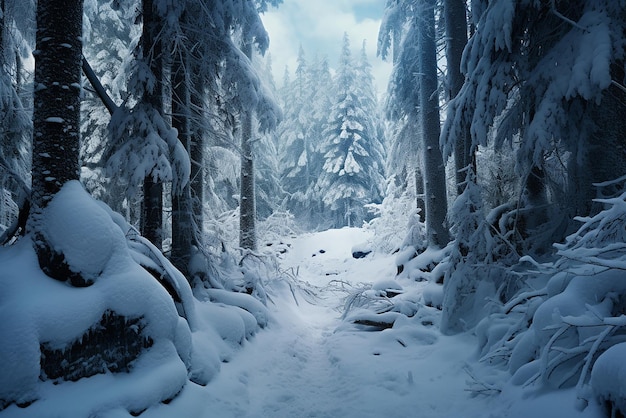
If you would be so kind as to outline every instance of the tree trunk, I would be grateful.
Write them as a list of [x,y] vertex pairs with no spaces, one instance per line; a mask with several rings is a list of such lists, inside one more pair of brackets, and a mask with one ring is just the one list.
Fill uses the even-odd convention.
[[[626,174],[626,118],[624,118],[624,108],[626,101],[626,93],[614,84],[602,93],[601,103],[587,102],[588,112],[588,117],[593,120],[595,127],[585,145],[583,158],[572,158],[572,165],[577,164],[582,160],[582,165],[573,170],[578,175],[571,175],[570,200],[577,203],[575,216],[584,216],[593,215],[602,210],[602,204],[594,203],[593,199],[600,197],[610,197],[620,192],[621,183],[615,185],[612,189],[600,190],[592,184],[612,181]],[[624,61],[612,65],[612,79],[620,81],[625,79]],[[606,195],[598,195],[598,191]]]
[[[189,279],[189,264],[192,253],[194,231],[191,196],[191,187],[188,182],[181,191],[172,190],[172,229],[171,262]],[[171,74],[172,80],[172,126],[177,129],[179,140],[189,154],[191,148],[190,120],[188,72],[186,66],[187,56],[181,47],[174,52]]]
[[[240,214],[240,247],[244,249],[256,250],[256,216],[255,193],[254,168],[254,163],[252,151],[252,123],[253,115],[250,109],[246,113],[242,114],[241,168]],[[252,54],[252,44],[249,40],[244,43],[242,49],[246,56],[251,60]]]
[[203,243],[202,238],[202,234],[204,222],[203,210],[204,200],[204,141],[203,130],[201,129],[203,117],[202,117],[204,106],[202,98],[204,86],[200,78],[191,72],[191,76],[194,80],[194,87],[190,93],[191,113],[192,117],[191,132],[190,157],[191,163],[191,177],[190,182],[192,201],[192,209],[196,232],[194,236],[195,245],[201,249]]
[[[446,36],[447,80],[448,88],[447,96],[449,101],[457,95],[464,83],[464,76],[461,72],[461,62],[463,51],[467,42],[467,28],[466,5],[465,0],[445,0],[444,5],[444,13]],[[464,188],[462,185],[466,178],[465,168],[474,163],[471,154],[471,146],[469,132],[468,128],[462,137],[458,139],[454,149],[454,155],[456,174],[457,193],[461,194]]]
[[[159,30],[159,19],[153,8],[153,0],[143,0],[142,7],[143,28],[141,42],[143,57],[155,77],[156,83],[152,90],[146,89],[142,99],[147,105],[151,106],[161,114],[163,114],[162,65],[162,49],[161,42],[158,36]],[[162,249],[163,233],[163,186],[160,180],[155,181],[150,174],[144,179],[142,213],[141,234],[158,248]]]
[[419,76],[419,96],[422,133],[424,142],[423,151],[424,157],[423,161],[426,208],[426,225],[429,245],[443,247],[448,243],[449,235],[445,224],[447,212],[446,181],[444,164],[442,154],[439,146],[440,126],[438,92],[437,66],[434,11],[436,0],[425,0],[420,3],[419,26],[419,49],[421,69]]
[[418,216],[421,223],[425,222],[425,215],[426,209],[425,205],[424,184],[424,179],[422,171],[419,167],[415,169],[415,182],[416,202],[417,208],[419,211]]
[[32,232],[40,266],[45,273],[52,277],[62,280],[68,279],[58,272],[58,256],[50,248],[43,234],[43,211],[55,195],[66,182],[79,179],[80,110],[82,46],[82,20],[83,4],[82,0],[50,0],[39,2],[37,8],[37,22],[34,85],[34,101],[33,120],[34,128],[32,158],[32,209],[27,228]]

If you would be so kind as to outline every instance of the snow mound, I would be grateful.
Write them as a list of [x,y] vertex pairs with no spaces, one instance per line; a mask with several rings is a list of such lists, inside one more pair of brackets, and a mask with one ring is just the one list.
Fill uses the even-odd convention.
[[[55,198],[44,213],[46,237],[57,252],[63,252],[71,269],[98,279],[89,287],[76,288],[50,278],[40,270],[35,252],[28,237],[9,247],[0,249],[0,357],[0,408],[8,407],[7,411],[17,414],[18,409],[11,403],[24,404],[37,401],[24,410],[27,416],[46,416],[48,410],[64,411],[75,403],[69,402],[64,406],[56,403],[54,393],[67,393],[89,387],[99,394],[99,399],[92,398],[81,412],[60,413],[60,416],[92,416],[95,411],[109,404],[126,405],[129,410],[138,411],[175,395],[185,383],[192,350],[189,326],[178,314],[172,298],[152,276],[131,258],[123,232],[103,208],[83,190],[78,182],[69,182]],[[129,365],[121,369],[137,377],[124,391],[117,392],[106,387],[110,380],[101,376],[103,368],[116,371],[116,359]],[[136,339],[143,342],[135,357],[117,349],[121,342],[111,341],[106,335],[118,335],[117,328],[123,328],[123,335],[137,335]],[[59,373],[60,378],[47,379],[45,367],[64,368],[68,362],[79,369],[75,379],[80,379],[81,385],[63,382],[64,372]],[[113,353],[105,365],[81,366],[81,355],[88,362],[94,354],[110,349]],[[59,353],[63,362],[56,364],[54,359],[46,358],[45,352]],[[126,322],[127,326],[105,320],[112,317]],[[51,381],[63,383],[50,388]],[[142,385],[135,385],[141,380],[146,382]]]
[[44,210],[44,225],[43,236],[54,251],[64,255],[67,264],[72,272],[81,274],[86,281],[91,282],[95,281],[105,270],[110,265],[114,266],[125,265],[128,260],[123,259],[128,256],[124,234],[116,224],[112,222],[109,214],[91,197],[86,198],[81,184],[77,181],[67,183]]
[[[596,361],[591,374],[591,384],[595,396],[602,402],[610,403],[617,410],[623,414],[626,410],[626,366],[623,359],[626,358],[626,343],[622,343],[613,346],[601,355]],[[620,415],[610,415],[614,417]]]

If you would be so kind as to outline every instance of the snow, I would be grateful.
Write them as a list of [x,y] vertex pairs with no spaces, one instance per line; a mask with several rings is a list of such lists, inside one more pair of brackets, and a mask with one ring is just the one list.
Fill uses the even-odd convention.
[[52,123],[57,123],[61,124],[64,123],[64,119],[60,117],[49,117],[45,119],[45,122]]
[[[58,197],[53,200],[46,209],[45,214],[47,227],[44,231],[44,235],[55,251],[64,254],[70,269],[75,272],[82,272],[87,280],[95,280],[104,270],[113,256],[123,257],[127,254],[123,251],[126,242],[123,232],[114,224],[110,220],[110,216],[95,200],[85,199],[80,192],[83,187],[77,182],[70,182],[63,188]],[[125,266],[128,260],[115,260],[109,264],[113,267],[118,266]]]
[[[346,228],[283,238],[287,251],[279,257],[280,271],[289,272],[295,281],[273,280],[265,282],[269,303],[267,307],[243,295],[210,289],[206,293],[207,301],[197,301],[194,309],[198,322],[190,334],[184,320],[160,326],[165,337],[139,358],[132,374],[107,374],[60,384],[37,382],[39,353],[23,349],[45,334],[65,341],[91,323],[87,316],[115,303],[102,295],[104,286],[114,294],[120,308],[135,312],[157,303],[155,310],[173,311],[174,305],[158,292],[150,297],[138,296],[131,282],[134,276],[143,276],[130,257],[116,271],[87,289],[78,289],[47,279],[38,271],[33,253],[26,240],[0,252],[0,263],[6,267],[0,274],[0,323],[2,371],[0,378],[1,399],[15,382],[15,374],[26,370],[24,385],[36,387],[38,400],[24,410],[13,405],[0,412],[0,417],[130,417],[128,411],[137,411],[151,404],[140,416],[150,418],[181,416],[188,417],[405,417],[418,415],[422,418],[452,417],[479,418],[491,417],[536,418],[562,417],[601,418],[599,406],[593,403],[581,411],[575,408],[577,392],[573,389],[542,393],[532,385],[515,386],[506,371],[478,361],[477,337],[470,332],[447,337],[439,331],[440,311],[418,303],[433,283],[412,281],[410,273],[396,278],[396,256],[376,251],[361,259],[352,258],[352,249],[366,247],[374,238],[372,229]],[[412,313],[388,312],[394,326],[375,333],[342,319],[346,298],[360,288],[383,301],[391,290],[399,292],[397,305],[418,306]],[[61,324],[46,324],[40,313],[59,310],[58,305],[74,305],[70,313],[85,324],[64,327],[70,318],[60,318]],[[607,352],[607,367],[595,373],[593,379],[610,379],[611,355],[623,358],[623,349]],[[191,350],[192,363],[189,371],[171,341],[176,340]],[[371,311],[354,309],[349,314],[367,313],[373,319],[381,319]],[[441,251],[429,251],[424,258],[431,260],[439,258]],[[92,208],[105,224],[102,212]],[[6,332],[21,333],[8,339]],[[80,194],[64,190],[72,198]],[[6,312],[16,313],[7,319]]]

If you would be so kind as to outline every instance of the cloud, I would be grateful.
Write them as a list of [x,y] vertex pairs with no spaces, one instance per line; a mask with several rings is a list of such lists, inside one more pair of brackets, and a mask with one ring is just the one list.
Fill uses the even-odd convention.
[[[309,61],[317,54],[327,56],[331,67],[335,66],[339,56],[344,32],[348,33],[354,55],[358,56],[363,40],[366,39],[366,49],[379,94],[385,91],[392,65],[376,57],[376,45],[382,9],[380,0],[286,0],[277,8],[271,9],[262,16],[265,27],[270,36],[270,51],[272,58],[274,76],[280,86],[282,82],[285,66],[289,66],[291,74],[295,70],[297,54],[301,44]],[[372,15],[380,15],[377,19],[370,17]]]

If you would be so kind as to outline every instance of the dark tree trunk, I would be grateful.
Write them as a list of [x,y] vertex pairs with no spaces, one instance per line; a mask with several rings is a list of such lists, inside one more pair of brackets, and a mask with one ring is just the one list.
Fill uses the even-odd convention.
[[[163,111],[162,65],[162,45],[158,35],[160,29],[159,18],[154,9],[152,0],[143,0],[142,7],[143,27],[141,43],[143,58],[149,66],[156,80],[154,89],[145,91],[142,100],[162,115]],[[141,230],[141,234],[161,250],[163,238],[163,187],[160,180],[155,181],[150,174],[144,180]]]
[[[252,151],[252,122],[253,116],[250,110],[242,115],[241,168],[240,218],[240,247],[245,249],[256,250],[256,216],[255,193],[254,168],[254,163]],[[243,51],[250,60],[252,53],[252,42],[246,41],[243,46]]]
[[35,61],[33,122],[34,128],[32,158],[32,192],[31,196],[32,208],[27,228],[33,233],[34,244],[41,269],[49,276],[61,280],[69,280],[78,284],[83,282],[78,274],[69,274],[62,254],[57,254],[49,245],[43,233],[43,211],[55,195],[67,181],[79,180],[80,105],[80,83],[82,55],[82,28],[83,4],[82,0],[51,0],[39,2],[37,8],[37,23]]
[[203,212],[204,196],[204,143],[203,130],[201,129],[202,121],[202,115],[204,108],[202,97],[204,85],[199,77],[192,75],[194,82],[194,87],[190,93],[191,113],[192,117],[191,134],[190,154],[191,166],[191,177],[190,182],[192,201],[192,209],[196,232],[194,236],[195,245],[201,248],[203,243],[202,240],[202,235],[204,220]]
[[[192,255],[193,237],[195,233],[192,215],[191,187],[188,182],[180,191],[172,190],[172,237],[171,262],[189,279],[189,263]],[[171,74],[172,80],[172,126],[177,129],[179,140],[189,154],[191,148],[189,82],[187,76],[188,72],[186,66],[186,55],[182,48],[177,48],[174,52]]]
[[34,213],[41,212],[66,181],[79,179],[80,103],[80,92],[82,53],[82,0],[49,0],[39,2],[37,9],[37,27],[36,38],[33,123],[34,127],[33,145],[32,200]]
[[5,63],[5,44],[6,38],[5,40],[6,17],[6,0],[0,0],[0,59],[3,66]]
[[426,209],[425,205],[424,184],[424,179],[421,168],[415,168],[415,181],[416,201],[417,207],[419,211],[418,217],[420,222],[425,223],[425,215]]
[[[445,0],[444,5],[444,10],[446,38],[447,79],[448,89],[447,95],[449,100],[453,99],[457,95],[464,83],[464,76],[461,72],[461,62],[463,51],[467,42],[467,28],[466,5],[465,0]],[[466,178],[466,173],[464,170],[470,165],[475,164],[471,154],[471,146],[469,132],[467,128],[464,135],[458,139],[454,149],[454,155],[456,174],[457,193],[461,194],[464,188],[462,185]]]

